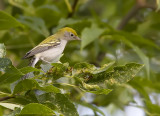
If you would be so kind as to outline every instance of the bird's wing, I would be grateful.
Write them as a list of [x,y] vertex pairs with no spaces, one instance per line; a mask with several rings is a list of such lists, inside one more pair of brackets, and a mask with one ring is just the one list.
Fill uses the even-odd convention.
[[28,52],[27,52],[23,58],[25,59],[31,57],[36,54],[43,52],[54,47],[58,47],[56,46],[60,45],[60,39],[52,39],[54,38],[51,39],[52,36],[51,36],[47,38],[47,42],[46,40],[43,41],[37,46]]

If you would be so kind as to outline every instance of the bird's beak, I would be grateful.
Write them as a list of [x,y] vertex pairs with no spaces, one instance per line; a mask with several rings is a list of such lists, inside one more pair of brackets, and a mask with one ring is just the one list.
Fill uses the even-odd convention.
[[76,36],[76,40],[82,40],[77,36]]

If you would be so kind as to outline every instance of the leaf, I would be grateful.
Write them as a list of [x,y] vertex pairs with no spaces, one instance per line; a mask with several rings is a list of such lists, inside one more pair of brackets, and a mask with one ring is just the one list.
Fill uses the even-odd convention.
[[104,88],[97,86],[99,85],[95,85],[91,84],[93,85],[87,84],[84,82],[80,83],[82,84],[82,87],[80,87],[81,90],[85,92],[88,92],[96,94],[106,94],[106,95],[112,91],[111,89],[102,89]]
[[0,103],[0,106],[2,106],[9,109],[14,110],[15,110],[16,107],[19,107],[17,108],[22,107],[20,105],[9,103]]
[[106,115],[97,107],[91,104],[87,103],[83,101],[79,101],[81,102],[75,102],[83,106],[87,107],[91,109],[95,112],[97,112],[103,115],[104,116]]
[[113,90],[109,89],[101,89],[103,88],[95,90],[90,91],[86,90],[86,92],[97,94],[103,94],[107,95]]
[[107,72],[102,72],[95,75],[92,75],[92,78],[89,79],[85,82],[90,83],[98,83],[106,81],[111,84],[118,84],[125,83],[132,79],[139,71],[143,66],[144,65],[133,63],[129,63],[129,64],[124,65],[126,66],[117,66],[112,69],[114,70],[109,72],[105,71]]
[[49,77],[52,77],[52,79],[57,80],[59,78],[64,76],[64,73],[67,69],[69,67],[59,63],[52,63],[52,67],[53,66],[47,73],[48,78]]
[[13,27],[22,26],[22,24],[18,22],[15,18],[6,13],[1,10],[0,11],[0,30],[2,30],[9,29]]
[[82,79],[83,77],[84,81],[90,79],[91,78],[96,74],[107,71],[114,63],[115,62],[107,63],[109,64],[104,64],[102,67],[98,68],[91,64],[83,62],[75,64],[73,68],[72,75],[73,77],[77,77]]
[[45,25],[44,21],[40,18],[36,17],[22,16],[20,16],[19,19],[19,21],[27,26],[38,33],[44,35],[46,37],[50,36],[49,35],[49,32]]
[[138,83],[140,82],[136,79],[132,81],[130,83],[128,83],[142,95],[140,96],[142,96],[146,99],[144,100],[148,100],[149,102],[150,98],[146,90],[145,89],[143,84],[142,83]]
[[26,79],[24,80],[19,82],[15,87],[13,91],[13,94],[19,93],[25,91],[37,89],[44,91],[49,92],[59,93],[60,91],[60,90],[52,85],[44,86],[45,87],[40,86],[36,80],[32,79]]
[[6,72],[4,74],[0,76],[0,81],[1,79],[0,84],[11,83],[19,79],[23,74],[16,68],[12,65],[12,63],[9,59],[5,58],[0,58],[0,62],[1,66],[0,64],[0,70]]
[[74,65],[72,74],[75,75],[73,74],[84,72],[88,72],[93,74],[97,74],[98,73],[103,72],[109,69],[115,62],[107,63],[109,64],[104,64],[102,67],[98,68],[96,67],[92,64],[91,64],[84,62],[80,62],[82,63],[77,63]]
[[47,102],[51,103],[56,106],[61,113],[65,116],[78,116],[78,114],[74,105],[66,96],[60,93],[54,93],[56,94],[52,93],[45,93],[45,94],[38,96],[38,99],[40,103],[49,103]]
[[69,18],[67,19],[61,18],[59,22],[58,27],[54,30],[56,31],[61,28],[67,25],[71,25],[79,22],[82,20],[77,20]]
[[159,111],[160,107],[160,106],[155,104],[151,104],[153,103],[151,101],[147,101],[146,99],[146,103],[148,111],[152,114],[154,115],[152,116],[156,116],[160,115],[160,109]]
[[28,74],[27,73],[35,71],[40,72],[44,72],[36,68],[30,67],[25,67],[18,70],[24,74]]
[[9,66],[13,65],[12,64],[11,61],[7,58],[0,58],[0,62],[1,66],[0,64],[0,70],[5,70],[9,68]]
[[139,47],[133,44],[123,36],[119,35],[115,35],[117,34],[110,36],[106,37],[108,36],[105,37],[108,38],[113,39],[117,41],[121,40],[122,41],[127,45],[133,49],[144,63],[145,65],[147,76],[149,79],[150,75],[150,71],[149,58],[141,51]]
[[0,58],[1,58],[5,57],[6,53],[6,49],[4,45],[5,44],[0,44]]
[[75,71],[86,69],[90,70],[91,71],[96,70],[96,67],[92,64],[91,64],[84,62],[80,62],[82,63],[76,63],[73,68]]
[[124,44],[125,43],[132,48],[133,48],[143,62],[144,62],[147,74],[147,77],[150,78],[150,72],[149,59],[137,46],[133,44],[129,41],[126,39],[122,37],[121,40],[123,40]]
[[134,34],[122,31],[116,31],[116,34],[124,36],[126,39],[130,41],[134,44],[141,46],[141,45],[145,45],[150,47],[155,48],[159,50],[160,50],[160,47],[157,45],[152,41],[148,38],[145,38],[140,35],[136,34]]
[[94,72],[93,70],[93,74],[95,74],[103,72],[109,69],[115,62],[114,60],[113,62],[107,63],[109,64],[104,64],[103,66],[98,69],[97,68]]
[[62,15],[60,11],[56,5],[52,4],[48,5],[50,4],[45,4],[41,6],[40,5],[37,9],[36,7],[36,16],[37,14],[39,18],[40,16],[45,22],[47,26],[48,27],[52,27],[56,25],[56,27],[58,22],[62,16]]
[[22,109],[22,111],[20,113],[20,115],[28,114],[29,116],[29,114],[32,115],[36,115],[47,116],[45,115],[50,116],[55,115],[55,114],[51,109],[44,105],[36,103],[31,103],[27,105]]
[[16,81],[21,78],[23,74],[21,74],[20,71],[19,73],[17,69],[16,72],[8,72],[4,74],[1,76],[0,77],[0,81],[1,79],[0,84],[2,84],[11,83]]
[[94,24],[90,27],[92,28],[86,28],[82,31],[81,36],[82,41],[81,46],[81,51],[83,49],[92,42],[96,39],[98,39],[98,37],[106,30],[96,27],[98,26]]
[[68,0],[65,0],[65,2],[67,6],[69,12],[72,12],[72,9],[71,5]]
[[54,33],[55,32],[59,29],[65,26],[68,26],[76,30],[77,33],[81,33],[81,31],[85,28],[90,26],[91,25],[91,21],[89,20],[83,19],[85,20],[81,20],[70,18],[66,18],[68,19],[61,18],[59,21],[58,25],[56,29],[54,29]]

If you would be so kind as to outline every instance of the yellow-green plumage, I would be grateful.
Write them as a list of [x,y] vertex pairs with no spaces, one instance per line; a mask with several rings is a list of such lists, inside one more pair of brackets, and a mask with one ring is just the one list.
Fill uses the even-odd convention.
[[71,32],[76,36],[78,36],[76,32],[76,31],[71,28],[67,27],[60,29],[57,33],[49,37],[42,41],[39,45],[43,45],[43,44],[52,42],[52,43],[56,42],[59,37],[60,39],[63,35],[61,34],[64,33],[66,31]]
[[[36,63],[40,60],[41,60],[47,63],[56,62],[60,59],[59,58],[64,50],[64,49],[66,45],[69,40],[80,40],[80,39],[77,34],[76,31],[71,28],[67,27],[66,27],[64,28],[63,28],[59,30],[58,31],[58,32],[53,35],[52,35],[48,37],[35,47],[33,49],[26,53],[27,54],[23,57],[26,58],[31,58],[29,57],[33,58],[31,60],[30,66],[34,67]],[[22,78],[24,79],[28,77],[28,73],[27,75]]]
[[33,56],[34,55],[38,53],[43,52],[53,47],[55,47],[60,44],[60,40],[62,39],[64,35],[63,34],[65,31],[73,33],[76,37],[77,35],[76,31],[71,28],[67,27],[60,29],[57,33],[48,37],[35,47],[33,49],[26,53],[26,56],[25,54],[24,58],[28,58]]
[[65,46],[67,43],[67,41],[72,40],[79,40],[78,36],[77,35],[76,31],[71,28],[67,27],[63,28],[59,30],[58,31],[58,32],[53,35],[52,35],[48,37],[35,47],[33,49],[26,53],[27,54],[23,57],[26,58],[34,57],[34,59],[37,59],[36,62],[35,62],[30,66],[34,66],[37,62],[38,60],[42,60],[46,62],[52,62],[52,60],[53,60],[61,54],[62,54],[63,50],[64,50]]

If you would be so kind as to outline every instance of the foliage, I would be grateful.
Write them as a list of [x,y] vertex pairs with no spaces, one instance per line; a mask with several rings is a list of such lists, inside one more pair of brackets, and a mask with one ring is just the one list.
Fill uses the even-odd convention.
[[[130,105],[130,103],[134,103],[136,107],[141,108],[147,115],[156,116],[160,114],[158,100],[160,84],[159,75],[160,72],[159,67],[159,53],[160,49],[159,44],[159,29],[158,25],[160,24],[159,7],[159,0],[154,1],[156,7],[150,6],[149,7],[150,1],[144,0],[140,2],[136,2],[133,0],[123,1],[125,0],[117,0],[113,1],[109,0],[40,0],[13,0],[1,1],[0,9],[4,9],[0,11],[0,97],[0,114],[9,115],[36,115],[77,116],[88,112],[78,112],[79,106],[87,107],[93,111],[94,115],[106,115],[106,113],[100,110],[100,107],[116,106],[111,110],[113,111],[124,110],[125,107]],[[38,64],[35,68],[27,66],[28,60],[21,60],[24,54],[44,39],[64,26],[68,26],[74,28],[82,40],[81,42],[77,41],[69,42],[65,49],[64,54],[60,60],[63,63],[52,63],[50,69],[45,64],[45,69],[41,68],[43,66]],[[29,73],[33,78],[23,80],[20,78]],[[137,102],[134,98],[139,95],[140,102],[143,102],[143,106],[139,106]],[[134,10],[135,14],[131,14],[130,10]],[[85,98],[90,99],[88,102]],[[92,96],[87,97],[88,94]]]

